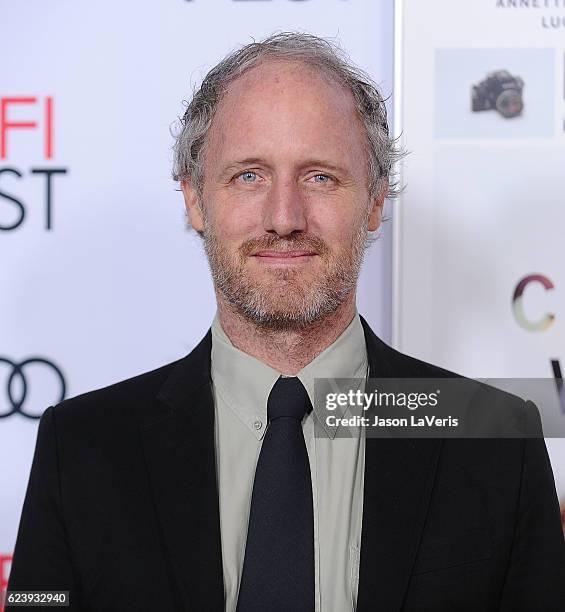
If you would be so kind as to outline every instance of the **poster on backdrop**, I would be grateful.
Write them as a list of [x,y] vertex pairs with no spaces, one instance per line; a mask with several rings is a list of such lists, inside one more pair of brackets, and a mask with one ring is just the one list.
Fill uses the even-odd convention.
[[[543,419],[565,419],[565,396],[562,392],[562,375],[565,370],[565,279],[563,235],[565,212],[562,178],[565,162],[565,0],[397,0],[395,7],[395,129],[409,153],[401,171],[406,188],[395,215],[394,286],[394,343],[401,351],[475,378],[532,378],[549,380],[554,390],[551,400],[539,404]],[[565,439],[547,439],[560,498],[565,499]]]

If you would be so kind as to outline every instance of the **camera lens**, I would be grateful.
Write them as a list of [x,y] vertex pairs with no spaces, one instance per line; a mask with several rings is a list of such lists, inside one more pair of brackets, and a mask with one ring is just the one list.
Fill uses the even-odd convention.
[[508,89],[500,93],[496,101],[496,108],[500,114],[506,118],[511,118],[520,115],[524,107],[521,94],[517,91],[512,89]]

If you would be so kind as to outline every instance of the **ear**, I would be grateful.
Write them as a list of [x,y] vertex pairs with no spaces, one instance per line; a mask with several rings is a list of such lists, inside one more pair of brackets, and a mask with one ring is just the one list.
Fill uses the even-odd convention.
[[204,223],[198,195],[197,191],[190,181],[184,180],[181,183],[181,188],[183,193],[187,215],[190,223],[194,230],[198,232],[202,232],[204,228]]
[[378,229],[381,223],[382,219],[382,215],[384,204],[385,198],[388,191],[389,183],[387,178],[379,193],[373,200],[371,212],[369,217],[368,226],[368,231],[374,231]]

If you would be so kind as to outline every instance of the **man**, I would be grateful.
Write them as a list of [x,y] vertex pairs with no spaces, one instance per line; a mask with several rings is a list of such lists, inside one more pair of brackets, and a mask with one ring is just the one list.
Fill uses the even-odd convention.
[[380,224],[385,195],[395,193],[390,170],[398,153],[389,137],[383,100],[370,81],[325,40],[302,34],[279,34],[231,54],[209,73],[187,109],[175,147],[175,178],[181,181],[189,223],[201,235],[209,262],[219,307],[209,332],[188,356],[162,368],[49,408],[42,418],[12,566],[9,589],[70,590],[72,609],[91,610],[297,611],[558,610],[565,607],[565,552],[553,479],[543,439],[488,440],[368,439],[362,433],[346,439],[327,427],[314,436],[314,424],[322,418],[313,402],[314,378],[445,377],[450,373],[396,352],[379,340],[356,310],[355,291],[364,249]]

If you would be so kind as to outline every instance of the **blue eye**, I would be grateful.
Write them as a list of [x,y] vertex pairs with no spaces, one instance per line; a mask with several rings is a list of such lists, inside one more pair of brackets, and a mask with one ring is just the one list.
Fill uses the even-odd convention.
[[248,182],[249,183],[254,182],[257,178],[257,174],[254,172],[250,171],[246,171],[241,174],[240,177],[244,182]]
[[325,183],[329,182],[330,178],[328,175],[322,174],[318,174],[313,177],[316,183]]

